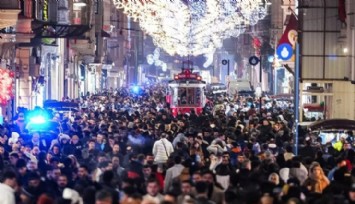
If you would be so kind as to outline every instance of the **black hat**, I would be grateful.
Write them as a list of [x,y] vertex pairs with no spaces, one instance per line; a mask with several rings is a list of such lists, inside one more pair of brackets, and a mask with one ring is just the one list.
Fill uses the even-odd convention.
[[16,168],[20,169],[24,167],[26,167],[26,161],[23,159],[19,159],[16,163]]
[[27,181],[36,180],[40,180],[40,178],[39,174],[35,173],[36,172],[33,172],[29,173],[27,177]]

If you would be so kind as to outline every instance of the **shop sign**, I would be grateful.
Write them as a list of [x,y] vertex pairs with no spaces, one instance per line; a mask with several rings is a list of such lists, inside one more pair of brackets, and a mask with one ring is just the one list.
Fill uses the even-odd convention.
[[49,11],[48,6],[48,0],[43,0],[43,4],[42,13],[43,14],[42,18],[44,21],[48,21],[48,15],[49,17],[48,13],[48,9]]

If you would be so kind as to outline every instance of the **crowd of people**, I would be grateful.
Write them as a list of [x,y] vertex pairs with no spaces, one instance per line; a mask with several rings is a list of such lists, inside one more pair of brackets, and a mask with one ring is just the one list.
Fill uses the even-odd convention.
[[[28,123],[26,113],[19,112],[15,119],[6,123],[1,127],[0,142],[0,168],[1,172],[0,195],[0,204],[48,204],[59,203],[82,204],[217,204],[238,203],[242,204],[305,203],[355,203],[355,186],[353,182],[355,171],[354,149],[344,138],[334,148],[332,144],[321,145],[315,135],[306,135],[300,142],[298,156],[293,153],[294,142],[292,132],[293,120],[292,111],[277,107],[276,103],[269,107],[258,111],[254,106],[254,101],[237,96],[231,100],[220,97],[208,104],[201,115],[196,115],[193,111],[173,117],[161,88],[151,88],[138,95],[123,89],[117,92],[85,97],[80,101],[80,109],[75,112],[49,112],[51,125],[45,130]],[[212,107],[219,103],[226,108],[221,111],[214,112]]]

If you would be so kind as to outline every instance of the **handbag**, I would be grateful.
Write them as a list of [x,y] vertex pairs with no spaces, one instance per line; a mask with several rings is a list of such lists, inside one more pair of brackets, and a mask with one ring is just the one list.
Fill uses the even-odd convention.
[[163,140],[161,140],[162,143],[165,150],[165,152],[167,156],[168,159],[169,157],[165,144]]

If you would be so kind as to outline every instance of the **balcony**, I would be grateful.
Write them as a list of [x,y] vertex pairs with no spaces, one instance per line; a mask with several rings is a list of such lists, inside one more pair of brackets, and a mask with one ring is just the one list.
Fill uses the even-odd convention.
[[90,26],[88,25],[63,25],[54,23],[37,21],[33,21],[32,23],[32,27],[33,33],[34,33],[36,38],[69,38],[82,39],[86,39],[85,33],[90,30]]
[[17,24],[18,16],[18,15],[21,11],[22,10],[16,9],[4,9],[0,8],[0,29],[13,26]]
[[[91,28],[90,23],[85,19],[85,15],[80,15],[86,13],[86,11],[90,11],[90,7],[83,7],[78,11],[76,10],[74,11],[75,15],[71,17],[71,12],[72,6],[68,0],[62,0],[60,1],[53,1],[52,3],[47,5],[37,1],[38,10],[36,19],[32,23],[32,29],[34,34],[36,38],[57,38],[80,39],[88,39],[86,34]],[[81,19],[79,23],[73,23],[71,19],[75,19],[80,18]]]

